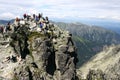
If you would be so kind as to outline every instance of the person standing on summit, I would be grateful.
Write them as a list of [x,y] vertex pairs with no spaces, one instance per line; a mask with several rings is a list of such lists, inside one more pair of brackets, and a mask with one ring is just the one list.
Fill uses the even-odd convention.
[[23,15],[24,19],[27,18],[27,15],[25,14]]
[[35,21],[36,16],[37,15],[33,14],[33,18]]
[[0,26],[0,33],[3,34],[4,30],[3,26]]
[[10,23],[9,21],[6,27],[6,32],[11,30],[10,27]]
[[42,13],[40,14],[39,12],[38,17],[39,19],[42,18]]
[[47,31],[49,28],[49,21],[48,17],[45,17],[45,27]]
[[49,24],[49,20],[47,16],[46,15],[45,22],[47,24]]

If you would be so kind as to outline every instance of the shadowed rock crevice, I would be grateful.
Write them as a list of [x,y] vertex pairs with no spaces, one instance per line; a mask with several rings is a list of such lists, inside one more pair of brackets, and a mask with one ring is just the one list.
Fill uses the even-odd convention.
[[27,36],[24,42],[24,48],[22,52],[21,53],[21,58],[24,59],[25,59],[28,54],[30,54],[30,52],[28,48],[28,41],[27,43],[28,39]]
[[30,70],[28,66],[29,79],[29,80],[33,80],[32,72]]
[[21,27],[13,33],[12,32],[11,38],[12,40],[10,44],[14,49],[17,54],[17,55],[21,56],[22,59],[25,59],[26,57],[30,52],[28,48],[28,45],[29,47],[27,40],[28,42],[28,34],[29,32],[27,28],[23,26],[24,27]]
[[48,63],[46,67],[47,74],[48,72],[50,75],[54,75],[54,73],[56,69],[55,58],[55,53],[53,52],[48,58]]

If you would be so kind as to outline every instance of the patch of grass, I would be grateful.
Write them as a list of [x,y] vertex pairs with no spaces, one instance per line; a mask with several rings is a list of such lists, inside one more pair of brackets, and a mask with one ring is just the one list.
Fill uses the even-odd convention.
[[73,39],[76,40],[77,40],[83,43],[89,42],[89,41],[80,37],[74,36],[73,35]]
[[33,40],[36,38],[45,38],[46,36],[45,35],[35,31],[34,32],[30,32],[29,36],[28,37],[28,41],[30,42],[29,46],[30,44],[30,50],[29,48],[30,54],[31,58],[32,56],[32,58],[34,62],[34,58],[32,54],[32,51],[34,51],[32,47]]
[[1,74],[3,71],[0,71]]
[[47,37],[45,35],[38,32],[31,32],[29,36],[28,37],[30,42],[31,40],[32,42],[33,38],[42,37]]
[[15,74],[12,80],[18,80],[18,78]]
[[30,46],[29,52],[30,50],[30,54],[29,54],[32,58],[32,59],[34,63],[34,58],[32,54],[32,50],[33,51],[31,47]]

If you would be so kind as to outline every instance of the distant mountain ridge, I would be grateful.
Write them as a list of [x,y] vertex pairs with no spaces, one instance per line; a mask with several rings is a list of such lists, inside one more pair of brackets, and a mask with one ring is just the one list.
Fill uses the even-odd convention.
[[58,22],[62,22],[60,21],[68,23],[76,22],[80,22],[88,25],[98,26],[111,30],[116,32],[120,34],[120,20],[107,19],[101,18],[76,18],[78,17],[74,18],[73,17],[69,18],[61,19],[63,18],[56,19],[52,19]]
[[[109,40],[110,38],[110,43],[111,42],[116,43],[118,43],[114,41],[116,40],[112,40],[110,36],[113,35],[115,39],[116,38],[116,36],[119,40],[120,38],[117,37],[118,36],[120,35],[112,31],[108,30],[107,29],[96,26],[91,26],[80,23],[67,23],[57,22],[59,23],[55,23],[60,26],[64,29],[68,30],[75,35],[80,36],[78,37],[82,37],[88,40],[93,41],[109,42]],[[102,35],[104,39],[105,37],[106,41],[103,41],[103,39],[101,39]],[[103,34],[105,34],[107,35],[103,36]],[[98,31],[98,34],[93,34],[96,33],[97,33]],[[106,33],[111,33],[109,34]],[[107,38],[108,38],[109,38],[108,40]]]
[[80,61],[78,65],[81,65],[88,60],[97,53],[102,50],[102,49],[105,45],[109,45],[107,46],[114,44],[120,44],[120,35],[115,32],[111,31],[112,30],[107,30],[107,29],[95,26],[90,26],[85,24],[79,23],[70,23],[56,22],[57,25],[63,29],[66,30],[70,31],[73,35],[73,39],[78,48],[78,53],[79,59]]
[[0,20],[0,24],[4,25],[8,23],[10,21],[12,24],[14,20],[14,19],[10,20]]
[[5,20],[0,20],[0,24],[5,24],[9,22]]

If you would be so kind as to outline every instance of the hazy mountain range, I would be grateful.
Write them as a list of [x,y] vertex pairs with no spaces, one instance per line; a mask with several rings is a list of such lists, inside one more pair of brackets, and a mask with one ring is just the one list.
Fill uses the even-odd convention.
[[78,54],[79,60],[80,60],[78,64],[79,66],[88,60],[97,53],[103,49],[103,47],[107,45],[108,46],[114,44],[119,44],[120,42],[120,35],[117,33],[110,30],[105,29],[105,28],[94,26],[90,26],[85,24],[79,23],[70,23],[56,22],[57,25],[63,29],[66,30],[70,31],[73,35],[73,40],[74,40],[76,45],[78,49]]
[[9,22],[6,20],[0,20],[0,24],[5,24]]
[[107,29],[112,30],[120,34],[120,21],[118,20],[102,19],[98,18],[89,18],[91,19],[87,18],[68,18],[64,19],[60,18],[62,19],[58,18],[60,19],[52,19],[58,22],[64,22],[68,23],[79,22],[89,25],[98,26],[103,27]]

